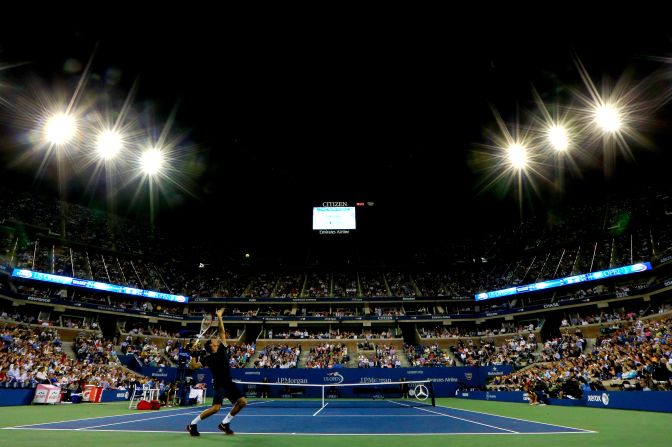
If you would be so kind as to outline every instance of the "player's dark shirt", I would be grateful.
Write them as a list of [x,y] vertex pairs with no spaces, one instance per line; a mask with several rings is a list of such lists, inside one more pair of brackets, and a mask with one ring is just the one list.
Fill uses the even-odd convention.
[[215,386],[222,386],[231,380],[228,351],[227,347],[221,344],[217,352],[205,356],[201,361],[202,365],[210,368]]

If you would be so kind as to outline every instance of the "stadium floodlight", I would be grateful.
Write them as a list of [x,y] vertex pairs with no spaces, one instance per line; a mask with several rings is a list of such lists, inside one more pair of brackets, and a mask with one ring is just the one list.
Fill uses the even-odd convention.
[[123,138],[121,134],[113,130],[104,130],[98,135],[96,143],[96,148],[99,156],[106,161],[112,159],[120,152],[123,147]]
[[547,136],[550,143],[554,149],[558,152],[563,152],[567,150],[569,146],[569,141],[567,133],[565,128],[561,126],[555,125],[550,127],[547,131]]
[[523,170],[527,165],[528,160],[527,151],[525,147],[518,143],[512,143],[507,149],[507,154],[509,162],[513,168],[519,170]]
[[164,161],[162,153],[159,149],[149,149],[142,154],[140,162],[142,170],[145,174],[152,176],[158,174],[161,170]]
[[60,113],[54,115],[47,119],[44,131],[46,140],[49,143],[59,146],[65,144],[70,141],[75,137],[77,130],[77,125],[74,117],[65,113]]
[[622,124],[621,113],[614,107],[608,104],[597,106],[594,112],[594,118],[597,125],[606,133],[612,133],[616,132],[620,129]]

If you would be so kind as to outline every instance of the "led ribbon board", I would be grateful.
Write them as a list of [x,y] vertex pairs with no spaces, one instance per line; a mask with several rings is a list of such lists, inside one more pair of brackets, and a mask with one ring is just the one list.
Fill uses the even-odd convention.
[[475,295],[476,301],[479,301],[524,293],[537,291],[595,280],[652,270],[652,265],[648,262],[644,262],[637,264],[606,270],[588,273],[559,279],[555,279],[536,283],[488,292],[479,293]]
[[92,289],[105,292],[110,292],[138,296],[152,299],[163,300],[181,303],[188,303],[188,297],[180,295],[176,295],[147,290],[134,288],[88,280],[31,271],[32,270],[14,268],[12,274],[13,278],[14,277],[64,285]]

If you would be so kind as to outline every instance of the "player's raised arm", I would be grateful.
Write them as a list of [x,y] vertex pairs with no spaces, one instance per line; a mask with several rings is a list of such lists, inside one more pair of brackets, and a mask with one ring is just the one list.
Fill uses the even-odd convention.
[[224,308],[219,308],[216,312],[218,318],[218,322],[219,332],[220,339],[226,347],[227,343],[224,326],[223,323],[223,316]]

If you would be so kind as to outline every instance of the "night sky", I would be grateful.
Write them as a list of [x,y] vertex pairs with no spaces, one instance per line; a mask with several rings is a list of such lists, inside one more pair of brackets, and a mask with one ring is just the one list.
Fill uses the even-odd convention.
[[[574,59],[578,56],[598,86],[605,75],[615,80],[630,68],[634,81],[655,73],[663,73],[672,50],[670,32],[656,28],[604,26],[595,31],[589,23],[574,23],[570,32],[542,24],[518,27],[501,22],[496,27],[478,20],[463,24],[460,19],[421,21],[399,18],[393,20],[307,21],[263,23],[250,19],[232,26],[211,20],[146,24],[24,28],[0,35],[0,62],[10,67],[0,72],[2,98],[10,99],[18,92],[28,95],[36,77],[47,87],[56,79],[72,87],[82,72],[69,68],[77,60],[82,68],[97,48],[87,89],[104,91],[122,99],[137,81],[136,109],[151,109],[157,120],[164,122],[176,106],[175,133],[183,132],[185,184],[191,194],[168,188],[155,221],[163,227],[216,231],[252,244],[310,235],[310,207],[323,201],[371,201],[376,205],[366,211],[367,231],[389,238],[413,240],[412,235],[476,233],[519,220],[520,209],[511,191],[499,187],[481,192],[484,175],[478,168],[474,151],[488,143],[487,130],[494,128],[493,106],[507,123],[527,120],[527,111],[534,111],[533,86],[546,102],[567,101],[573,89],[583,89]],[[635,162],[619,158],[608,176],[599,160],[582,164],[580,175],[568,175],[562,201],[545,185],[525,199],[522,209],[524,217],[559,203],[657,181],[669,162],[670,104],[654,114],[644,134],[655,144],[648,149],[631,142]],[[13,164],[22,148],[12,109],[1,109],[3,185],[57,195],[53,169],[35,181],[35,164]],[[104,188],[86,187],[89,178],[81,172],[68,183],[69,200],[104,208]],[[135,216],[148,207],[142,199],[130,207],[131,188],[118,196],[117,212]],[[661,75],[656,87],[661,95],[672,88],[672,76]]]

